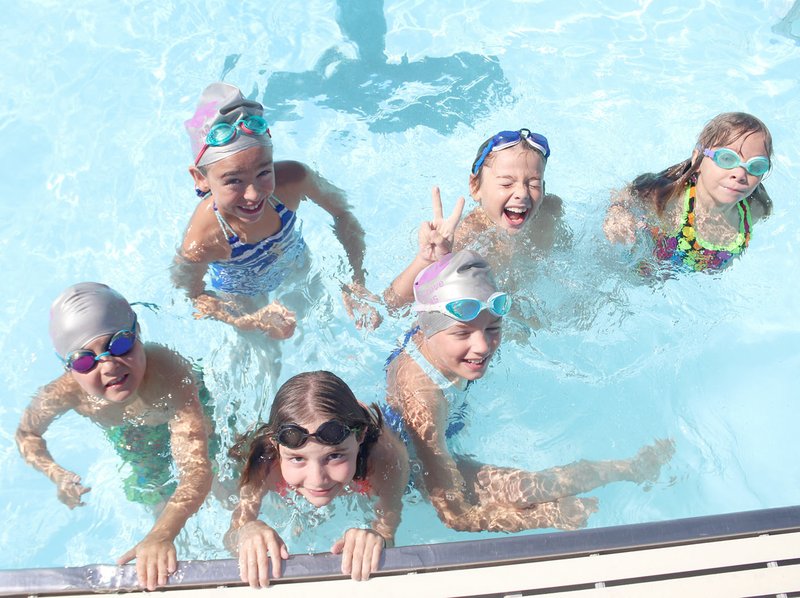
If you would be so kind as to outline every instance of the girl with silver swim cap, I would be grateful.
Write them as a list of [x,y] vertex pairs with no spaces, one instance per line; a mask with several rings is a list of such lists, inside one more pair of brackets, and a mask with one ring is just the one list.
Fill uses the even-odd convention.
[[[246,98],[237,87],[224,83],[212,83],[202,93],[194,114],[185,124],[190,139],[192,162],[189,170],[201,199],[190,219],[175,261],[172,281],[187,292],[199,314],[225,322],[241,330],[255,330],[277,340],[293,336],[297,316],[291,309],[305,309],[306,303],[285,306],[282,299],[269,302],[269,294],[286,288],[285,281],[293,275],[304,284],[309,266],[308,252],[296,214],[302,199],[310,199],[334,218],[334,232],[345,249],[352,271],[352,282],[342,285],[343,299],[348,313],[359,327],[374,328],[381,322],[377,310],[365,301],[376,299],[364,286],[364,231],[352,213],[344,193],[306,165],[295,161],[274,161],[271,133],[260,103]],[[208,271],[210,275],[210,290],[203,279]]]
[[[125,297],[104,284],[85,282],[68,287],[51,305],[49,331],[56,352],[66,370],[61,376],[39,389],[23,413],[16,435],[19,450],[26,462],[49,477],[56,485],[58,499],[71,508],[83,505],[83,497],[91,489],[82,485],[80,476],[59,466],[49,453],[43,437],[53,420],[72,410],[98,424],[106,433],[118,453],[130,466],[133,473],[123,484],[129,498],[152,506],[159,513],[153,528],[138,544],[119,559],[119,565],[135,559],[139,584],[151,590],[166,584],[168,575],[177,568],[174,540],[188,519],[202,504],[212,483],[209,443],[217,439],[200,403],[198,387],[189,362],[163,345],[141,342],[136,315]],[[172,473],[172,454],[178,471],[177,486]]]
[[550,527],[573,529],[585,526],[598,501],[576,496],[611,482],[627,480],[637,482],[655,479],[674,450],[672,443],[664,439],[642,448],[634,458],[616,461],[582,461],[537,472],[480,463],[465,455],[459,441],[460,432],[468,423],[471,398],[469,383],[482,378],[501,341],[501,322],[511,303],[507,295],[497,288],[486,260],[474,251],[449,252],[462,206],[461,201],[448,219],[443,219],[440,198],[434,191],[434,220],[421,224],[419,252],[410,265],[393,282],[386,295],[395,307],[413,298],[419,324],[405,335],[401,345],[387,360],[387,403],[383,408],[385,421],[411,446],[425,473],[416,480],[418,488],[424,487],[441,520],[452,529],[468,531],[514,531]]

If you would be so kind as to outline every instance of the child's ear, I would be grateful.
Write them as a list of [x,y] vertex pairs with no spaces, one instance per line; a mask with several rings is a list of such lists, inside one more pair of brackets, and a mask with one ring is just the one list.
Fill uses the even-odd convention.
[[206,176],[195,166],[189,166],[189,172],[193,179],[195,184],[196,188],[204,192],[210,191],[210,187],[207,180]]
[[358,444],[361,445],[364,441],[366,436],[366,432],[367,432],[366,428],[364,428],[357,431],[356,435],[356,439]]
[[470,195],[476,202],[480,203],[480,198],[478,194],[480,187],[480,181],[479,176],[474,174],[470,174],[469,183]]

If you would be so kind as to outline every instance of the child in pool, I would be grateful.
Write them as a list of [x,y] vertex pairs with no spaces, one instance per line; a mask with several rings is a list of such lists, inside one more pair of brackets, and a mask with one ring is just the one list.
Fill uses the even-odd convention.
[[511,297],[498,289],[486,261],[476,252],[464,250],[446,256],[418,272],[411,289],[406,287],[411,271],[407,270],[393,282],[396,296],[406,296],[413,292],[418,319],[417,326],[407,333],[402,345],[387,360],[387,407],[384,411],[385,420],[411,444],[421,465],[425,487],[440,518],[450,528],[468,531],[517,531],[525,529],[553,527],[567,529],[583,527],[596,507],[596,499],[575,496],[615,481],[631,481],[639,483],[657,478],[661,467],[673,454],[671,441],[661,440],[643,448],[632,459],[612,461],[582,461],[537,472],[478,463],[453,451],[453,444],[465,423],[469,383],[482,378],[501,341],[502,320],[511,307]]
[[370,529],[349,528],[331,549],[334,554],[342,554],[342,572],[356,580],[367,579],[377,568],[383,547],[393,545],[395,532],[400,522],[401,499],[408,480],[408,458],[404,445],[383,424],[380,410],[374,405],[369,408],[357,400],[346,383],[330,372],[316,371],[299,374],[285,382],[275,396],[268,422],[255,432],[241,479],[240,502],[233,514],[230,528],[225,537],[225,544],[234,554],[238,552],[241,579],[254,587],[266,587],[269,583],[269,558],[274,578],[281,577],[281,559],[288,559],[287,548],[275,530],[258,518],[263,498],[269,491],[284,495],[290,492],[318,507],[326,506],[343,493],[357,492],[376,497],[375,516]]
[[[80,476],[57,465],[48,451],[43,435],[54,420],[70,410],[90,419],[119,441],[115,447],[137,473],[158,479],[129,480],[127,485],[139,483],[143,488],[125,488],[144,503],[164,502],[154,525],[145,538],[120,558],[118,563],[123,564],[135,559],[139,584],[151,590],[166,583],[168,575],[177,567],[174,540],[188,519],[202,504],[212,485],[212,471],[208,453],[210,428],[198,398],[198,389],[187,361],[173,351],[161,345],[141,342],[136,316],[130,305],[120,294],[103,284],[86,282],[68,287],[52,304],[50,316],[50,335],[57,353],[65,365],[65,373],[39,390],[23,413],[16,435],[19,451],[28,463],[49,477],[56,485],[59,500],[71,508],[83,505],[82,498],[90,489],[82,485]],[[159,470],[165,470],[169,479],[169,447],[179,473],[179,481],[171,496],[162,496],[164,488],[149,487],[164,482]],[[129,442],[136,443],[142,448],[128,446]],[[151,452],[137,455],[138,450]]]
[[[193,118],[185,122],[190,137],[194,161],[189,170],[201,199],[190,220],[175,262],[173,281],[186,289],[200,315],[217,319],[243,330],[258,330],[273,338],[284,339],[292,336],[296,323],[295,314],[276,301],[261,307],[253,300],[276,290],[288,275],[304,270],[308,262],[307,249],[295,214],[302,199],[310,199],[333,216],[335,232],[345,249],[353,272],[353,281],[342,286],[344,303],[349,315],[355,318],[357,327],[377,327],[381,321],[376,309],[364,300],[377,299],[364,288],[364,231],[351,212],[344,193],[305,165],[294,161],[274,162],[271,135],[260,103],[245,99],[238,88],[224,83],[213,83],[203,91]],[[206,289],[203,278],[209,269],[213,292]]]
[[655,255],[658,259],[673,262],[690,270],[719,270],[729,265],[734,257],[742,254],[749,243],[752,225],[771,213],[771,201],[761,181],[770,169],[773,150],[771,134],[763,122],[751,115],[743,113],[723,113],[710,120],[700,133],[691,157],[656,174],[648,173],[639,176],[613,199],[604,223],[604,231],[609,241],[617,243],[634,243],[636,230],[644,228],[655,242]]
[[563,233],[561,225],[562,202],[559,197],[545,192],[544,172],[551,151],[545,136],[523,129],[517,131],[502,131],[482,143],[471,168],[469,183],[470,194],[479,205],[466,216],[456,235],[455,249],[469,248],[478,249],[498,262],[509,260],[516,250],[541,252],[552,247]]

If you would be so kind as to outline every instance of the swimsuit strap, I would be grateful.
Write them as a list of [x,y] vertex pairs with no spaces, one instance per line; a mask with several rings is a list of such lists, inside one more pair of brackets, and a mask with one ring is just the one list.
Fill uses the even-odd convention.
[[218,209],[215,202],[213,202],[213,210],[219,225],[229,244],[233,246],[240,241],[239,237],[232,228],[225,220]]

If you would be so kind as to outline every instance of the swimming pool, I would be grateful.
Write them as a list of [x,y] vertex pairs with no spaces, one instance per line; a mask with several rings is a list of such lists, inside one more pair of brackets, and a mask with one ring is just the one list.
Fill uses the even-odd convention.
[[[0,366],[7,393],[0,414],[3,533],[0,537],[0,567],[12,568],[112,562],[150,527],[150,514],[123,499],[117,458],[97,428],[71,414],[58,421],[46,436],[52,453],[93,487],[85,507],[70,512],[56,500],[53,484],[21,462],[12,438],[20,414],[35,389],[60,373],[47,338],[47,310],[54,296],[77,280],[100,280],[153,308],[139,308],[145,335],[204,363],[222,420],[238,406],[240,421],[253,414],[275,384],[254,379],[255,359],[222,324],[193,320],[188,303],[170,287],[168,265],[195,201],[186,169],[190,157],[182,126],[204,84],[223,77],[266,103],[278,157],[307,161],[346,191],[367,233],[368,287],[383,290],[412,250],[415,227],[428,213],[430,185],[440,184],[446,203],[467,192],[466,171],[481,140],[498,130],[526,125],[549,136],[553,148],[547,189],[563,197],[574,246],[533,267],[533,288],[546,326],[526,343],[505,343],[487,378],[476,386],[474,420],[465,443],[480,460],[537,469],[578,459],[625,457],[656,437],[674,437],[678,451],[658,482],[649,488],[618,484],[593,493],[602,500],[591,527],[799,504],[800,496],[793,384],[800,358],[796,271],[800,221],[796,210],[800,45],[799,8],[786,1],[764,2],[756,8],[712,3],[574,2],[463,3],[359,2],[360,10],[321,1],[295,7],[208,3],[202,7],[82,2],[69,9],[42,2],[9,7],[2,58],[2,158],[7,227],[0,259],[4,274],[0,343],[7,356]],[[632,256],[601,241],[600,223],[610,191],[637,174],[683,159],[705,120],[725,110],[746,110],[764,119],[774,135],[777,165],[766,182],[776,213],[757,227],[746,256],[720,275],[678,277],[656,285],[640,285],[622,267]],[[388,319],[375,333],[360,333],[347,321],[330,275],[325,282],[332,298],[309,313],[305,345],[285,347],[280,381],[305,368],[328,368],[342,375],[365,401],[382,398],[382,361],[408,322]],[[220,558],[230,514],[211,499],[178,538],[179,559]],[[399,545],[489,536],[447,531],[427,504],[410,498],[398,536]],[[344,258],[321,212],[307,205],[300,214],[317,269],[335,276]],[[296,539],[293,550],[328,550],[328,536]]]

